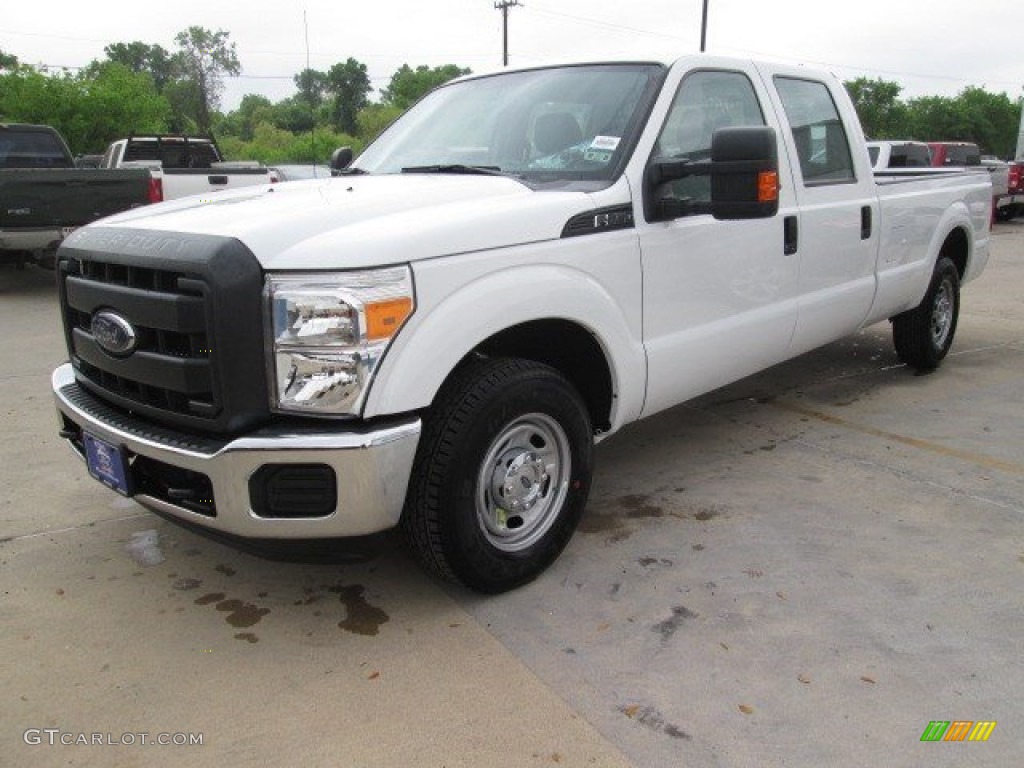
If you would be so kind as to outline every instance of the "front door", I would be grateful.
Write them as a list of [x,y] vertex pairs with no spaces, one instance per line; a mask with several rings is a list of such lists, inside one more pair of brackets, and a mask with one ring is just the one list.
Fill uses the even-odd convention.
[[[648,388],[643,415],[648,415],[766,367],[785,358],[796,321],[798,265],[797,254],[787,253],[784,220],[795,215],[795,200],[783,145],[780,141],[780,210],[773,218],[722,222],[701,211],[701,205],[710,202],[710,179],[703,175],[667,183],[657,190],[644,189],[645,220],[638,222],[643,268],[644,341],[648,357]],[[689,72],[681,81],[651,156],[682,157],[700,161],[709,157],[713,132],[722,127],[765,125],[766,94],[755,72],[709,69]],[[650,212],[667,199],[673,211],[671,220],[660,220]]]

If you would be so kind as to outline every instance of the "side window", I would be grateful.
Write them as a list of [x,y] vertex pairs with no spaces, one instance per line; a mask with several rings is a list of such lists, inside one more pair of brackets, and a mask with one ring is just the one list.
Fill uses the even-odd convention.
[[831,95],[826,85],[820,82],[790,78],[776,77],[775,82],[795,141],[804,183],[808,186],[856,181],[847,135]]
[[[710,159],[712,136],[716,130],[726,127],[764,125],[765,121],[757,96],[748,78],[742,72],[710,71],[697,71],[684,79],[679,88],[654,148],[653,156],[683,158],[696,161]],[[695,204],[710,203],[710,178],[706,176],[694,176],[667,183],[659,193],[659,199],[674,199]]]

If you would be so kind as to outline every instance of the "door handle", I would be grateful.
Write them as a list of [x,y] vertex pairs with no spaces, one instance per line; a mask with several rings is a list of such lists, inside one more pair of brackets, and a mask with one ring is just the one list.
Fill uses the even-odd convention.
[[796,216],[789,216],[784,218],[784,255],[791,255],[796,254],[798,250],[798,221]]
[[864,240],[870,239],[872,232],[872,210],[870,206],[863,206],[861,209],[861,239]]

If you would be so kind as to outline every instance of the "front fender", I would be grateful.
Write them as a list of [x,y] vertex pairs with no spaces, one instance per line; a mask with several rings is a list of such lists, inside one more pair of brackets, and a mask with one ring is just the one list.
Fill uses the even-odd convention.
[[516,259],[521,263],[493,270],[494,257],[456,257],[413,264],[417,295],[417,310],[388,351],[375,378],[364,413],[366,418],[427,408],[448,376],[461,360],[490,337],[514,326],[534,320],[561,319],[576,323],[594,335],[608,362],[614,394],[611,418],[612,429],[637,418],[642,410],[646,373],[646,360],[640,335],[641,277],[638,263],[612,265],[608,262],[623,261],[621,248],[614,259],[612,248],[604,256],[590,249],[586,271],[568,264],[530,263],[528,257]]

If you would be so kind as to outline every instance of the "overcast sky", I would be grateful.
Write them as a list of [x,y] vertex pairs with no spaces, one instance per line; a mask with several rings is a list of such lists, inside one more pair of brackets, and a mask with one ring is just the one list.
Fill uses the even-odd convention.
[[[382,89],[398,66],[456,64],[478,72],[501,67],[501,15],[492,0],[174,0],[159,3],[113,0],[36,0],[29,2],[6,0],[0,18],[0,49],[27,63],[78,68],[102,56],[105,44],[137,40],[174,50],[174,34],[192,25],[229,31],[242,65],[242,76],[227,80],[222,108],[233,109],[245,93],[259,93],[275,101],[295,93],[292,76],[307,65],[306,26],[310,66],[321,71],[351,56],[367,64],[374,88]],[[902,84],[904,98],[926,95],[954,95],[969,84],[1018,98],[1024,91],[1024,0],[709,0],[708,52],[829,67],[842,78],[879,77]],[[699,51],[702,0],[526,0],[509,11],[510,64],[531,65],[553,58],[589,60],[620,56],[668,58]]]

